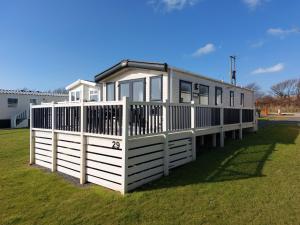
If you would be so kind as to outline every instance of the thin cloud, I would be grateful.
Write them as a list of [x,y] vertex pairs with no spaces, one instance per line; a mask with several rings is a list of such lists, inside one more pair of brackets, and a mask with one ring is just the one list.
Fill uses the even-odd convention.
[[254,48],[258,48],[262,47],[265,43],[265,41],[261,40],[256,42],[255,42],[250,45],[250,47]]
[[195,57],[200,57],[200,56],[212,53],[212,52],[216,51],[216,48],[214,44],[210,43],[207,44],[200,48],[195,51],[195,52],[191,55]]
[[153,6],[155,10],[159,10],[161,9],[165,11],[170,12],[176,10],[180,10],[185,9],[183,8],[190,6],[194,6],[197,2],[198,4],[199,0],[151,0],[147,3]]
[[284,70],[284,65],[283,63],[279,63],[275,65],[270,67],[262,68],[263,67],[258,68],[251,73],[253,74],[261,74],[272,73],[276,73],[281,71]]
[[243,0],[243,1],[247,6],[247,7],[251,9],[255,9],[259,6],[263,4],[265,2],[270,1],[268,0]]
[[300,29],[298,28],[285,29],[279,28],[269,28],[267,31],[268,34],[274,36],[280,37],[282,38],[292,34],[295,34],[300,33]]

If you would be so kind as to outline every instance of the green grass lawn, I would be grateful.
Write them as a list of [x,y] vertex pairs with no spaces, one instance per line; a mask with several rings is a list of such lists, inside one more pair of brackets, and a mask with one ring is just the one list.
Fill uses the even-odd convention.
[[300,224],[300,127],[295,126],[277,125],[261,129],[257,134],[250,134],[242,141],[227,141],[224,149],[212,149],[198,155],[197,161],[173,170],[168,177],[165,177],[124,196],[116,192],[94,185],[81,186],[64,178],[59,174],[28,166],[29,152],[29,130],[0,130],[0,224],[102,224],[236,224]]

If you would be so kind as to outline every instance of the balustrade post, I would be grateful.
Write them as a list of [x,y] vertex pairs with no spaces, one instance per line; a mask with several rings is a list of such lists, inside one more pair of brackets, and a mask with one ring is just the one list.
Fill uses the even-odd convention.
[[163,108],[163,123],[164,141],[164,175],[167,176],[169,175],[169,142],[168,138],[169,126],[169,106],[168,101],[164,101]]
[[128,188],[128,151],[128,133],[129,125],[128,127],[129,121],[129,111],[128,113],[129,108],[129,104],[128,97],[124,96],[122,102],[123,100],[122,109],[122,154],[122,161],[123,159],[122,166],[122,191],[121,189],[122,194],[125,194],[127,192]]
[[51,125],[52,141],[52,166],[51,171],[54,172],[57,170],[57,146],[56,133],[54,132],[55,128],[55,106],[54,102],[52,102],[51,107]]
[[224,109],[222,106],[220,109],[220,126],[221,124],[220,129],[220,147],[224,147]]
[[33,128],[33,112],[32,105],[34,104],[30,103],[30,126],[29,124],[30,130],[30,165],[34,164],[35,162],[35,140]]
[[80,150],[80,184],[82,184],[86,183],[86,136],[85,138],[84,133],[86,130],[86,107],[84,107],[84,102],[82,99],[80,107],[80,141],[81,139],[80,145],[81,143]]
[[243,138],[243,130],[242,126],[243,120],[243,109],[240,109],[240,119],[239,117],[240,124],[239,135],[239,139],[242,140]]
[[191,122],[192,138],[192,159],[193,161],[196,160],[196,136],[195,132],[196,124],[195,104],[194,101],[191,101]]

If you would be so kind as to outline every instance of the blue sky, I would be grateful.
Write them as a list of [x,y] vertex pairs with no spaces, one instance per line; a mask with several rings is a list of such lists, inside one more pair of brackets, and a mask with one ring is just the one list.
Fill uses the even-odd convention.
[[266,91],[273,83],[289,78],[300,78],[300,1],[272,0],[132,0],[87,1],[69,0],[0,0],[0,88],[11,89],[26,87],[32,89],[45,90],[63,87],[79,78],[92,80],[94,75],[123,59],[131,59],[151,61],[166,62],[174,66],[219,79],[229,81],[229,55],[237,55],[238,73],[237,77],[238,83],[244,85],[255,81]]

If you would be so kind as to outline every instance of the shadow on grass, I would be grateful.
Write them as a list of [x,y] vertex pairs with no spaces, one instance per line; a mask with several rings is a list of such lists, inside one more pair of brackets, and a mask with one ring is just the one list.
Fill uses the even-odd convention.
[[141,191],[196,184],[210,182],[219,182],[260,177],[264,176],[262,172],[265,163],[269,160],[270,156],[275,150],[276,144],[294,144],[296,139],[299,134],[299,127],[295,126],[279,125],[271,125],[271,126],[261,129],[256,133],[251,133],[246,135],[243,140],[226,140],[224,148],[207,149],[199,154],[197,154],[197,160],[193,162],[177,168],[170,171],[170,175],[159,180],[153,182],[135,191]]

